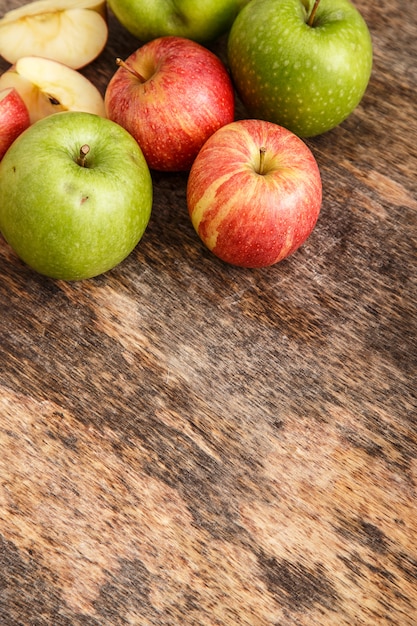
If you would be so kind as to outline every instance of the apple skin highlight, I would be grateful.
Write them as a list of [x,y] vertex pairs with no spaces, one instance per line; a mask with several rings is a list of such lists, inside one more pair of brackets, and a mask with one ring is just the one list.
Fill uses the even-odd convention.
[[[135,137],[143,152],[150,168],[162,171],[188,171],[199,150],[210,135],[222,126],[234,120],[234,92],[230,77],[222,61],[208,49],[192,41],[177,37],[164,37],[152,41],[140,48],[127,59],[125,63],[135,71],[130,71],[124,67],[120,67],[109,82],[105,96],[105,104],[107,116],[122,126]],[[143,83],[134,72],[144,77]]]
[[[262,267],[274,264],[289,256],[302,245],[315,227],[319,215],[322,198],[322,186],[318,165],[312,153],[304,142],[288,130],[272,123],[258,120],[241,120],[223,127],[210,137],[199,153],[190,171],[187,188],[187,202],[191,220],[196,231],[203,242],[216,256],[228,263],[243,267]],[[265,148],[263,172],[259,172],[260,148]]]

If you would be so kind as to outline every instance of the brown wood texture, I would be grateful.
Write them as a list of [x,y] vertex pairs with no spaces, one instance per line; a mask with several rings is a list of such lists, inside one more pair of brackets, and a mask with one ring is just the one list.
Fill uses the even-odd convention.
[[[369,25],[374,45],[374,69],[367,93],[357,110],[337,129],[307,142],[319,162],[325,195],[318,225],[306,244],[288,259],[269,269],[244,270],[223,264],[204,249],[190,225],[185,202],[186,174],[153,174],[155,199],[151,221],[142,241],[128,259],[108,274],[78,284],[49,280],[25,267],[1,238],[0,251],[0,625],[107,626],[137,625],[244,626],[417,625],[416,417],[417,83],[417,5],[409,0],[355,1]],[[140,45],[109,15],[110,39],[102,56],[82,71],[104,92],[117,56],[126,57]],[[19,3],[1,0],[1,14]],[[213,48],[224,55],[224,39]]]

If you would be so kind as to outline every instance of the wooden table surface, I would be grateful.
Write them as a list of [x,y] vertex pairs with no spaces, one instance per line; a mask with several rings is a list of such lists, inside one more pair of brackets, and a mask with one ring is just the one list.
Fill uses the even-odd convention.
[[[307,142],[317,158],[323,178],[324,198],[318,225],[306,244],[290,258],[269,269],[244,270],[223,264],[202,247],[190,223],[185,204],[186,174],[153,174],[155,199],[152,218],[143,240],[125,262],[106,275],[70,284],[41,277],[23,265],[1,238],[0,247],[0,625],[102,626],[140,625],[241,626],[417,625],[416,385],[417,252],[417,6],[412,0],[355,1],[368,23],[374,41],[374,69],[366,96],[350,118],[331,132]],[[103,91],[115,68],[115,56],[127,57],[140,44],[110,17],[109,44],[99,59],[82,71]],[[1,13],[19,4],[18,0],[2,0]],[[224,38],[213,46],[222,56]]]

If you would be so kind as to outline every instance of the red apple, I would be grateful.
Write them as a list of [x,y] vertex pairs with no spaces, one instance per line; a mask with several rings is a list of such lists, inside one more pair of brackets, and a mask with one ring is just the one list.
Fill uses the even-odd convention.
[[234,119],[234,91],[228,71],[220,59],[205,47],[191,40],[174,36],[156,38],[139,48],[125,61],[118,60],[119,67],[107,86],[105,97],[106,114],[109,118],[125,128],[138,142],[150,168],[162,171],[188,171],[199,150],[211,134]]
[[224,261],[242,267],[262,267],[274,264],[293,253],[310,235],[318,219],[322,198],[322,188],[320,172],[315,158],[306,144],[292,132],[271,122],[249,119],[234,122],[218,130],[207,140],[192,165],[187,184],[187,203],[192,223],[203,243],[217,256]]
[[0,161],[13,141],[30,125],[29,112],[23,100],[15,88],[9,88],[0,90]]

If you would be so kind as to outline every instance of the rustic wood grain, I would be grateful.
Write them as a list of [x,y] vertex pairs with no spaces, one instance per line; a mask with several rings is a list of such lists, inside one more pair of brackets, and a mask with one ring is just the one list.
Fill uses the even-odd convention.
[[[155,199],[152,218],[143,240],[126,261],[104,276],[75,284],[41,278],[22,264],[2,239],[0,251],[0,625],[113,626],[131,625],[248,626],[415,626],[417,622],[416,422],[417,80],[417,7],[407,0],[356,1],[371,29],[375,54],[373,75],[362,103],[346,122],[327,134],[308,141],[322,171],[324,194],[322,213],[312,237],[289,259],[269,269],[248,271],[224,265],[203,248],[192,229],[185,206],[185,174],[153,174]],[[104,92],[117,56],[127,57],[139,44],[110,17],[110,42],[101,57],[82,71]],[[19,4],[18,0],[1,1],[1,13]],[[221,39],[213,47],[222,57],[225,42]]]

